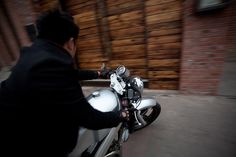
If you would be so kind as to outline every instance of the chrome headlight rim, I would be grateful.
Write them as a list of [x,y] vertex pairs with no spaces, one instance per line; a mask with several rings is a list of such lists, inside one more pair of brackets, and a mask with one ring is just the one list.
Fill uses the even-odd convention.
[[134,76],[133,78],[132,76],[130,83],[132,87],[133,88],[137,91],[141,93],[139,94],[143,94],[144,86],[144,84],[142,80],[139,76]]

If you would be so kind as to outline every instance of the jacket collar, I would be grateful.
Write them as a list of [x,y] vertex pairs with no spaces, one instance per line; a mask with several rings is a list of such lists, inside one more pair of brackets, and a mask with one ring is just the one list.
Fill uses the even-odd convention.
[[44,48],[47,49],[61,52],[65,54],[71,58],[72,60],[72,58],[69,52],[61,46],[51,41],[44,39],[36,39],[33,45],[34,46],[38,47],[39,46]]

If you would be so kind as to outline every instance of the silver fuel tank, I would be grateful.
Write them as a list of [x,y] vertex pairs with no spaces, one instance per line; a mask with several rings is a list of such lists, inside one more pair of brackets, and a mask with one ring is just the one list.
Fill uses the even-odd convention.
[[87,98],[88,101],[92,107],[102,112],[105,112],[116,111],[120,110],[120,104],[119,99],[116,93],[112,92],[112,89],[103,89],[101,90],[95,91],[90,95]]
[[[108,88],[109,89],[104,89],[95,91],[90,95],[87,98],[88,101],[92,107],[102,112],[119,111],[121,107],[120,104],[119,100],[118,95]],[[92,130],[84,128],[81,127],[79,130],[79,135],[77,141],[76,147],[74,149],[70,154],[69,157],[77,157],[81,156],[82,152],[84,151],[91,146],[94,146],[98,142],[105,138],[109,133],[111,129],[112,128],[97,130]]]

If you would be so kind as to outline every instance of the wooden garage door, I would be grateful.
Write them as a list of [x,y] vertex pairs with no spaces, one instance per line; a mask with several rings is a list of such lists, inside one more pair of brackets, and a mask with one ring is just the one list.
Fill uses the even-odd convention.
[[130,69],[132,74],[138,75],[144,78],[147,78],[147,62],[146,57],[147,59],[146,50],[145,32],[144,9],[144,4],[142,0],[110,0],[106,2],[107,9],[108,15],[107,13],[108,23],[110,32],[112,50],[112,54],[109,61],[110,65],[113,67],[119,64],[123,64]]
[[162,89],[178,89],[181,45],[181,29],[182,23],[181,19],[182,9],[182,0],[105,0],[68,0],[63,4],[65,9],[72,14],[80,26],[81,29],[78,42],[79,54],[77,57],[81,69],[98,69],[104,63],[111,67],[117,67],[120,63],[131,69],[132,74],[136,74],[149,80],[149,88]]
[[148,71],[149,85],[151,88],[162,89],[178,89],[179,75],[180,63],[181,41],[182,23],[181,19],[182,13],[182,0],[149,0],[145,2],[146,21],[147,29],[147,44],[148,50],[147,48]]

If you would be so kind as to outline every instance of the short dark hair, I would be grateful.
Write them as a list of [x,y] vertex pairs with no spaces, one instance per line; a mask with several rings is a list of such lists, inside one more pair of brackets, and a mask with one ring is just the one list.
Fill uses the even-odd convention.
[[62,45],[72,37],[77,40],[79,32],[79,28],[75,23],[72,16],[69,14],[68,13],[57,10],[52,10],[42,14],[37,20],[36,23],[37,30],[38,32],[37,37],[40,38],[49,40],[58,44]]

